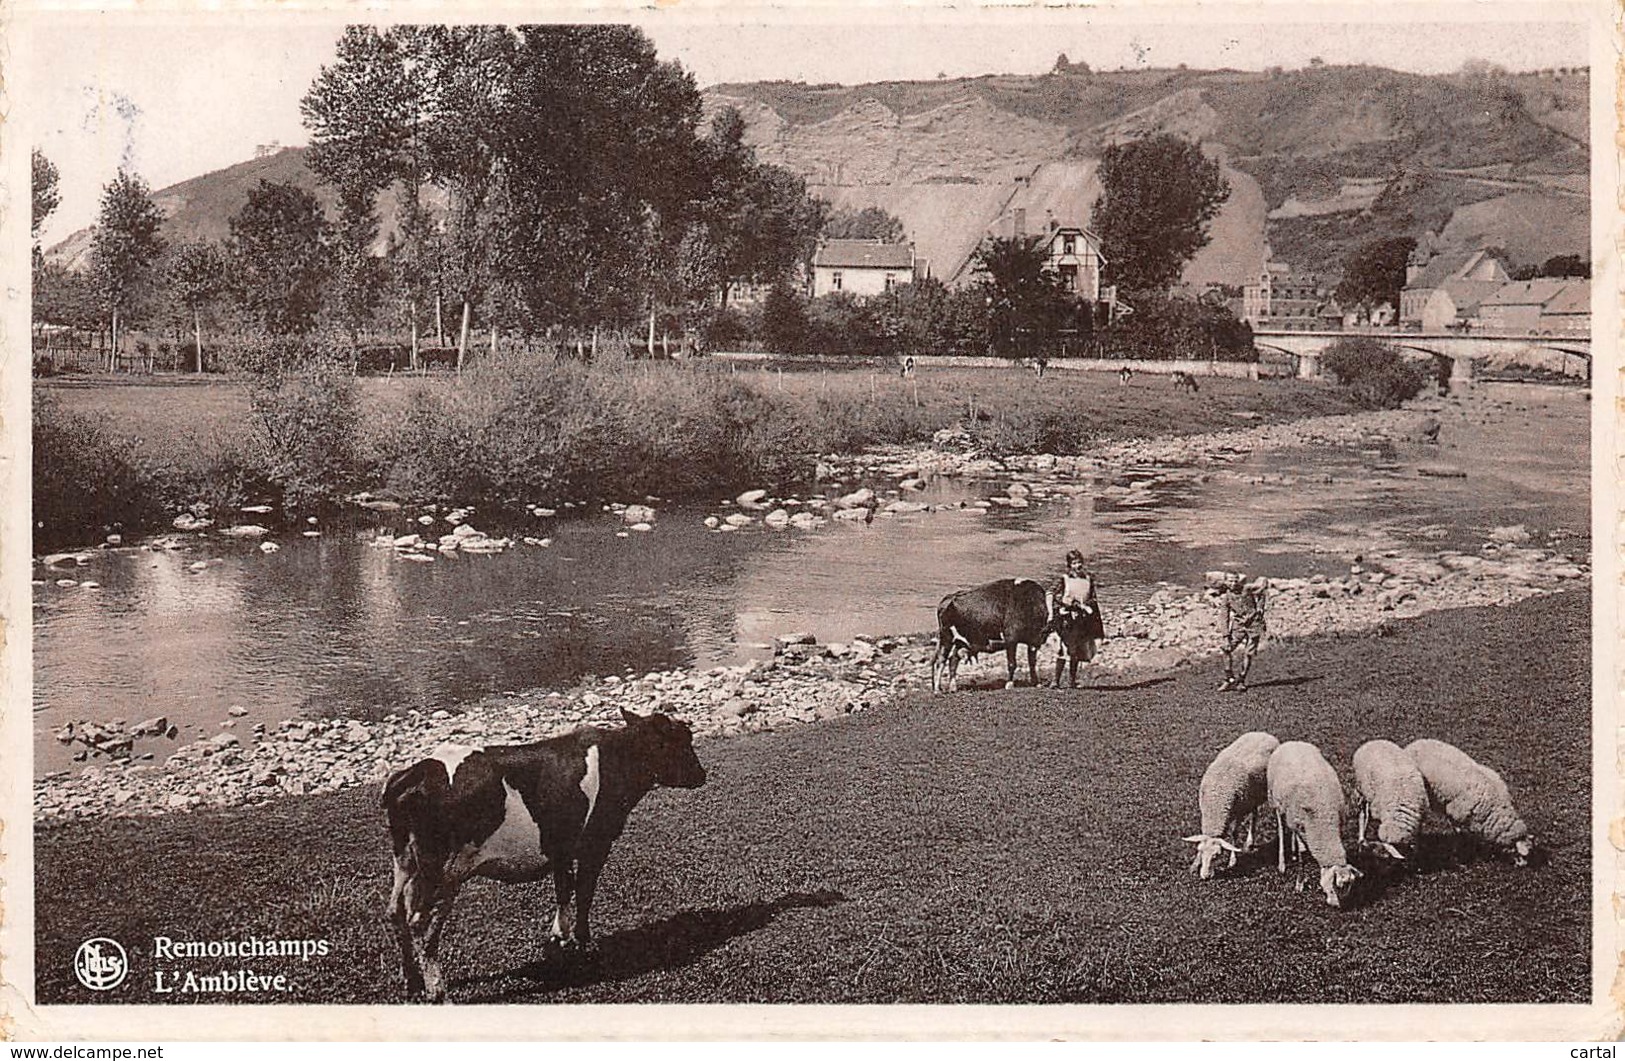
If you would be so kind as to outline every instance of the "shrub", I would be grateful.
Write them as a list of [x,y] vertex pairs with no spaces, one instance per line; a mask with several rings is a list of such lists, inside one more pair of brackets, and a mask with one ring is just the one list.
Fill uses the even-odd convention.
[[784,285],[775,285],[769,291],[763,303],[759,337],[766,350],[773,353],[790,354],[808,352],[810,331],[806,302],[799,294]]
[[847,292],[837,292],[811,300],[808,314],[811,333],[809,337],[813,352],[841,356],[884,356],[891,353],[893,345],[884,335],[876,305],[868,300],[859,298]]
[[1197,359],[1249,362],[1258,360],[1251,328],[1232,314],[1227,307],[1186,299],[1141,295],[1133,300],[1131,313],[1100,333],[1104,356],[1160,360]]
[[1370,408],[1394,408],[1419,394],[1426,382],[1426,375],[1390,345],[1366,336],[1351,336],[1339,339],[1328,347],[1322,355],[1322,364],[1350,393],[1360,404]]
[[111,434],[95,418],[63,411],[49,394],[35,394],[32,423],[32,454],[34,546],[39,549],[96,539],[114,529],[142,527],[163,517],[152,470],[135,456],[140,442]]
[[249,392],[255,420],[253,436],[255,463],[280,491],[289,507],[298,508],[335,500],[352,487],[362,473],[358,436],[357,385],[348,367],[325,358],[308,362],[294,372],[268,374],[255,381]]
[[352,346],[338,337],[327,335],[290,336],[265,333],[248,333],[218,341],[208,355],[212,363],[225,366],[229,370],[255,376],[274,376],[296,372],[304,366],[319,360],[350,363],[356,354]]

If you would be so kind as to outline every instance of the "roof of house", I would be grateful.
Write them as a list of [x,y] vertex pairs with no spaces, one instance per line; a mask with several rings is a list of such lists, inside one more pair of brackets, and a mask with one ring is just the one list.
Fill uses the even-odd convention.
[[1447,281],[1456,279],[1480,263],[1487,254],[1483,249],[1441,252],[1433,257],[1421,272],[1406,288],[1413,290],[1444,287]]
[[1589,279],[1568,280],[1564,287],[1543,308],[1543,314],[1589,314],[1591,299],[1591,285]]
[[1480,304],[1504,286],[1503,282],[1490,280],[1485,281],[1458,279],[1449,279],[1439,285],[1452,299],[1458,317],[1466,316],[1476,311]]
[[1051,247],[1056,239],[1064,235],[1082,236],[1091,250],[1098,256],[1103,264],[1107,261],[1101,251],[1101,240],[1098,234],[1089,229],[1076,226],[1059,225],[1047,231],[1043,246],[1047,249]]
[[890,244],[867,240],[832,239],[820,246],[814,258],[814,266],[838,268],[908,269],[914,266],[914,252],[912,244]]
[[1562,279],[1538,278],[1530,280],[1509,282],[1503,285],[1491,295],[1482,300],[1481,306],[1544,306],[1560,294],[1573,281]]

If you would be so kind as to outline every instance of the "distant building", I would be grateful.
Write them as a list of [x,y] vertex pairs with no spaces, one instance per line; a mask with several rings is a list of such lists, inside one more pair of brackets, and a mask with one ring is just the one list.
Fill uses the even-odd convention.
[[1509,282],[1481,301],[1474,325],[1475,329],[1507,335],[1550,335],[1589,336],[1590,282],[1578,279],[1538,278],[1534,280]]
[[1587,279],[1576,279],[1569,282],[1542,310],[1540,325],[1542,335],[1581,337],[1589,338],[1591,334],[1591,281]]
[[1106,260],[1101,252],[1101,244],[1098,235],[1084,228],[1052,223],[1041,244],[1046,256],[1045,269],[1057,274],[1064,289],[1079,298],[1091,302],[1102,301],[1101,273]]
[[832,239],[825,242],[818,248],[813,261],[813,297],[819,297],[837,292],[845,292],[859,296],[873,296],[882,294],[901,284],[911,283],[915,279],[916,261],[914,245],[910,243],[892,244],[869,240]]
[[1256,282],[1246,285],[1243,290],[1242,318],[1253,327],[1280,330],[1317,330],[1330,326],[1331,317],[1322,317],[1328,311],[1326,292],[1319,278],[1293,276],[1290,265],[1268,261]]
[[1503,264],[1485,250],[1459,251],[1429,254],[1419,247],[1407,269],[1407,283],[1401,293],[1400,324],[1426,331],[1465,327],[1476,315],[1480,304],[1511,280]]

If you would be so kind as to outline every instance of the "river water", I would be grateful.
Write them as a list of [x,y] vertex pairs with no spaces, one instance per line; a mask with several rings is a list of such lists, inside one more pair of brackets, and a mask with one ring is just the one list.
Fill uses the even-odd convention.
[[[491,693],[570,686],[584,677],[731,663],[768,653],[775,634],[807,630],[823,641],[932,629],[936,602],[947,591],[1005,575],[1053,576],[1067,548],[1079,547],[1092,559],[1104,607],[1143,600],[1161,584],[1196,588],[1205,570],[1232,566],[1272,577],[1343,573],[1358,554],[1476,549],[1492,527],[1522,522],[1540,541],[1557,532],[1569,551],[1584,552],[1589,534],[1589,403],[1574,389],[1484,386],[1469,417],[1447,418],[1442,446],[1331,447],[1257,453],[1237,462],[1133,468],[1058,484],[1070,492],[1022,509],[948,510],[799,530],[708,531],[703,518],[726,510],[658,506],[654,531],[617,537],[622,521],[609,512],[542,520],[526,533],[551,535],[553,545],[411,564],[365,542],[384,526],[401,533],[423,530],[402,513],[318,538],[278,534],[279,552],[220,537],[195,538],[189,550],[109,549],[71,574],[81,585],[57,586],[61,571],[35,566],[35,773],[71,767],[68,751],[50,733],[69,719],[136,721],[162,714],[191,736],[303,716],[377,717],[409,708],[452,710]],[[1002,491],[1008,483],[938,479],[913,498],[950,506]],[[1468,472],[1466,478],[1423,478],[1417,468],[1443,464]],[[200,573],[189,569],[198,559],[219,559]]]

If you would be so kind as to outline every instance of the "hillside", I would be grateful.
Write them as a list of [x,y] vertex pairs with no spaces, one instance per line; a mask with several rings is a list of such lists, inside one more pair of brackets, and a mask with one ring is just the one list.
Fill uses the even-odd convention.
[[[331,218],[337,214],[336,198],[331,189],[321,184],[305,163],[305,148],[289,148],[157,190],[152,198],[165,217],[163,237],[172,243],[191,241],[223,242],[229,235],[230,219],[243,207],[249,192],[261,180],[290,183],[313,192]],[[91,229],[81,229],[47,250],[46,259],[77,270],[88,267],[91,242]],[[383,194],[379,206],[381,226],[374,250],[380,253],[390,234],[397,230],[398,205],[392,189]],[[433,200],[432,188],[424,197]]]
[[[1212,227],[1213,243],[1187,269],[1187,283],[1244,283],[1258,269],[1266,237],[1276,257],[1306,271],[1335,272],[1348,251],[1363,239],[1444,230],[1447,238],[1502,246],[1518,261],[1542,261],[1553,245],[1584,253],[1587,213],[1587,75],[1423,76],[1372,67],[1313,67],[1295,72],[1151,70],[884,83],[863,86],[805,85],[785,82],[718,85],[706,93],[711,106],[738,105],[750,127],[751,143],[772,160],[797,170],[827,198],[842,205],[883,205],[903,220],[940,277],[948,277],[982,232],[1030,196],[1041,182],[1073,176],[1071,189],[1052,188],[1042,198],[1061,220],[1085,224],[1097,190],[1091,162],[1105,145],[1158,131],[1203,141],[1210,154],[1225,160],[1233,197]],[[1042,210],[1028,209],[1029,226],[1041,225]],[[1019,188],[1017,178],[1033,181],[1033,192]]]
[[[1266,238],[1275,256],[1303,271],[1335,274],[1349,250],[1367,238],[1443,231],[1447,241],[1503,247],[1517,264],[1588,250],[1588,76],[1583,70],[1540,74],[1424,76],[1371,67],[1322,67],[1272,72],[1149,70],[881,83],[858,86],[765,82],[713,86],[705,92],[707,109],[736,106],[747,121],[747,138],[762,158],[802,174],[814,192],[840,207],[880,206],[898,216],[939,278],[959,276],[981,236],[1017,209],[1025,210],[1029,232],[1040,229],[1046,218],[1086,225],[1099,188],[1094,169],[1104,145],[1164,130],[1198,140],[1224,165],[1233,193],[1211,228],[1212,243],[1187,267],[1186,282],[1240,284],[1255,276],[1264,259]],[[295,147],[157,191],[171,239],[220,239],[258,179],[293,181],[333,206]],[[86,262],[90,233],[82,230],[48,251],[48,257],[78,267]],[[379,245],[395,227],[395,205],[385,196]]]

